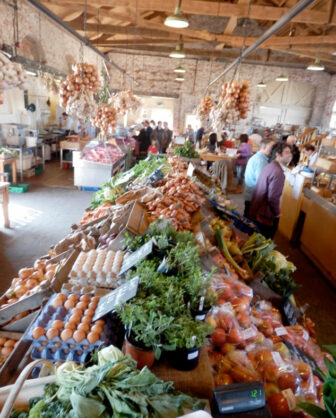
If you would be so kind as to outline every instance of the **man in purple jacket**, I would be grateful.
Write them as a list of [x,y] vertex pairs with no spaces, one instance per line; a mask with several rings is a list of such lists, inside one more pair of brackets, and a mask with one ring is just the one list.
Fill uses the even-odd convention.
[[271,154],[271,158],[272,162],[267,165],[262,171],[258,179],[256,187],[253,194],[249,214],[250,218],[256,223],[261,233],[268,238],[273,238],[278,227],[280,212],[280,201],[283,189],[285,178],[284,172],[292,157],[291,149],[289,144],[281,142],[274,145]]

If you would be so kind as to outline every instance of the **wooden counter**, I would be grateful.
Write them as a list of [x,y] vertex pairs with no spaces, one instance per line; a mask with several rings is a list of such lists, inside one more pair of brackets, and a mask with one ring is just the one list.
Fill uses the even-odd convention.
[[208,162],[213,162],[221,160],[227,160],[231,161],[234,160],[235,157],[229,156],[228,154],[222,153],[217,154],[215,153],[201,153],[200,156],[201,159]]
[[162,360],[158,363],[155,363],[151,370],[156,376],[165,381],[173,381],[175,389],[184,392],[190,393],[202,399],[211,399],[213,391],[214,385],[211,368],[206,347],[203,346],[200,353],[200,358],[198,366],[194,370],[188,371],[180,371],[172,368],[166,360]]
[[336,207],[310,190],[305,190],[301,209],[305,214],[305,219],[301,236],[301,247],[303,251],[311,260],[331,282],[336,287]]

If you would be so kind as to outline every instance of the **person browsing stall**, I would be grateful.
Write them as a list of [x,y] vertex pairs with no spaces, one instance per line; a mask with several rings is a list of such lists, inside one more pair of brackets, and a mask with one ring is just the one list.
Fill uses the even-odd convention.
[[241,185],[243,184],[244,175],[246,167],[248,160],[251,155],[251,148],[249,144],[247,143],[248,141],[248,135],[246,134],[241,134],[240,137],[240,145],[237,152],[236,166],[237,172],[238,184]]
[[314,146],[310,144],[304,147],[304,152],[305,154],[308,158],[308,168],[313,169],[315,165],[316,161],[318,157],[318,153],[316,150],[315,146]]
[[261,172],[254,190],[249,211],[249,218],[253,220],[257,225],[261,233],[267,238],[273,238],[278,227],[280,212],[280,201],[284,185],[285,177],[284,173],[288,164],[290,163],[292,156],[290,145],[284,142],[278,142],[273,147],[271,153],[271,161]]
[[286,142],[291,148],[292,155],[292,159],[290,163],[291,166],[296,166],[298,163],[300,159],[300,153],[299,148],[295,145],[296,139],[297,138],[293,135],[289,135],[287,138]]
[[147,153],[150,154],[148,153],[154,154],[158,154],[159,152],[159,148],[158,148],[156,139],[153,138],[151,141],[151,145],[148,148]]
[[244,216],[248,217],[250,205],[252,198],[253,192],[256,186],[259,177],[261,172],[265,166],[269,163],[269,158],[274,142],[272,139],[262,139],[259,145],[259,151],[250,158],[247,163],[244,177],[245,181],[245,187],[244,191],[245,205]]

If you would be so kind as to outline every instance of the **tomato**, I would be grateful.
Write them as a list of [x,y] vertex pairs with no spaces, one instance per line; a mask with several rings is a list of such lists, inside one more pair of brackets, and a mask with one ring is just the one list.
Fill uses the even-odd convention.
[[309,365],[303,362],[299,362],[297,368],[298,366],[298,371],[300,375],[300,377],[304,380],[308,380],[311,374],[311,369]]
[[278,385],[281,390],[290,389],[292,389],[293,393],[295,394],[298,387],[300,383],[296,376],[292,373],[287,372],[285,373],[281,373],[278,379]]
[[271,352],[267,350],[259,350],[255,355],[255,359],[258,364],[264,365],[268,363],[272,363],[274,361]]
[[243,342],[244,342],[243,337],[241,332],[238,328],[237,326],[232,326],[228,334],[228,342],[234,344],[239,344]]
[[222,374],[218,374],[216,375],[214,380],[215,382],[215,386],[220,386],[229,385],[233,383],[233,380],[229,374],[224,373]]
[[224,343],[221,347],[220,351],[222,352],[220,353],[224,355],[230,352],[235,350],[237,348],[232,344],[228,343]]
[[278,377],[279,370],[277,366],[276,365],[272,363],[269,363],[265,365],[264,370],[264,377],[267,381],[272,382],[276,382],[276,381]]
[[215,318],[211,317],[207,317],[207,319],[206,320],[209,325],[214,328],[217,328],[217,322]]
[[214,332],[213,332],[211,336],[212,342],[214,345],[219,347],[220,346],[225,343],[226,339],[226,333],[224,329],[220,328],[216,328]]
[[276,417],[288,417],[290,413],[288,403],[285,397],[282,393],[272,393],[269,398],[268,401],[268,405],[273,416]]
[[248,314],[242,312],[237,315],[237,319],[239,323],[239,325],[243,327],[244,328],[249,328],[250,324],[251,324],[251,320]]

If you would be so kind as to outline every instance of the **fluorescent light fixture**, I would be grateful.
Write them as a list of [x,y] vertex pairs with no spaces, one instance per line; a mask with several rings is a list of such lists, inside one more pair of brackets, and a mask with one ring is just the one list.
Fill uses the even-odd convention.
[[262,88],[266,88],[266,84],[262,81],[260,81],[257,85],[257,87]]
[[37,72],[29,70],[26,70],[26,72],[28,75],[37,76]]
[[182,76],[177,76],[175,80],[178,81],[182,82],[183,80],[184,82],[184,77]]
[[189,23],[185,16],[182,13],[179,6],[177,6],[174,11],[174,15],[171,15],[166,18],[164,24],[169,27],[181,29],[189,27]]
[[325,69],[324,65],[321,64],[319,59],[315,59],[314,63],[313,63],[309,65],[308,64],[307,70],[316,71],[323,71]]
[[276,78],[276,81],[282,82],[286,82],[288,81],[288,77],[286,76],[287,75],[281,74]]
[[180,64],[178,67],[174,69],[174,72],[177,73],[185,73],[186,71]]
[[184,53],[182,45],[177,44],[175,49],[168,55],[172,58],[175,58],[180,59],[185,58],[185,53]]

